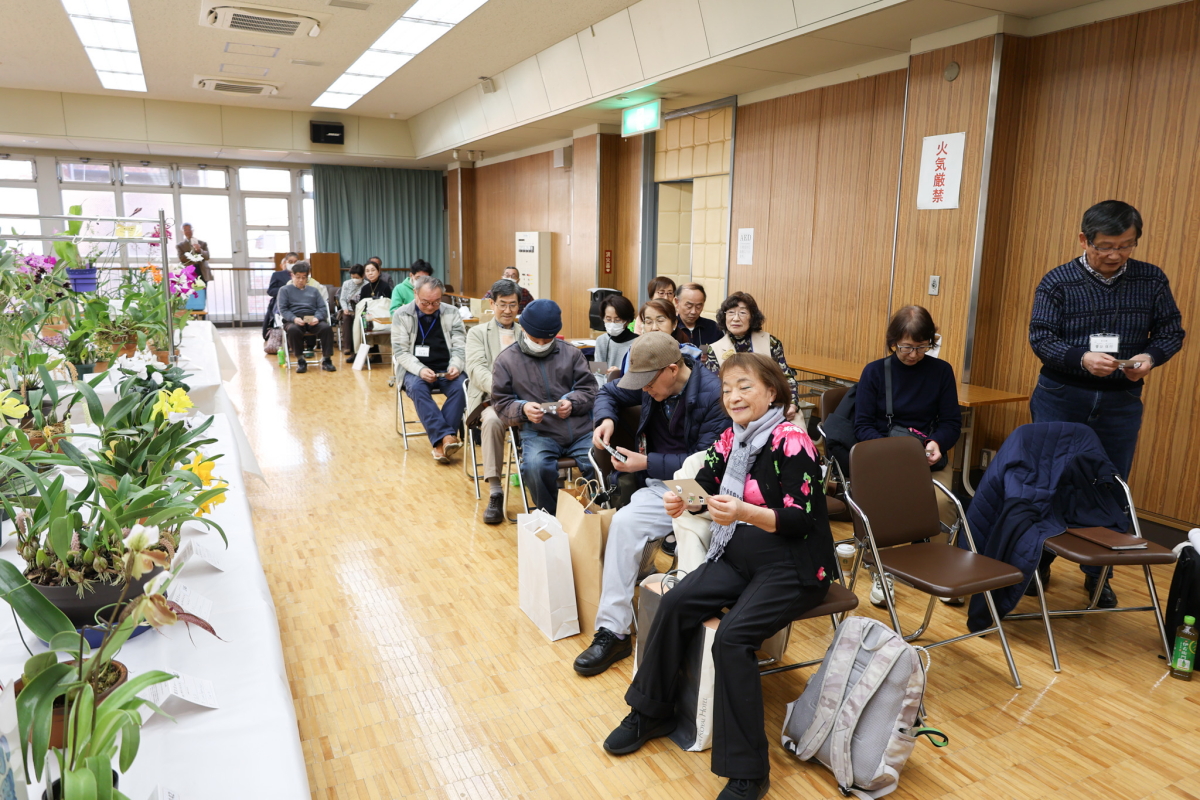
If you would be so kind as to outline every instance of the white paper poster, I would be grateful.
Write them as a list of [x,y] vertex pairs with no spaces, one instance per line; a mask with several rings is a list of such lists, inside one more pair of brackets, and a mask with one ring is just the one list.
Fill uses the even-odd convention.
[[737,265],[752,265],[753,261],[754,228],[739,228],[737,240]]
[[917,208],[929,210],[958,208],[965,138],[965,132],[923,137],[923,141],[917,192]]

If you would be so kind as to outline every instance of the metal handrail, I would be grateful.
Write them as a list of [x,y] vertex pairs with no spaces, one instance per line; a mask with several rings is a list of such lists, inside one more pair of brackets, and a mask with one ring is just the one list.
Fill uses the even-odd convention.
[[89,222],[154,222],[154,218],[114,217],[96,217],[76,215],[9,214],[5,212],[3,219],[22,219],[39,220],[44,219]]

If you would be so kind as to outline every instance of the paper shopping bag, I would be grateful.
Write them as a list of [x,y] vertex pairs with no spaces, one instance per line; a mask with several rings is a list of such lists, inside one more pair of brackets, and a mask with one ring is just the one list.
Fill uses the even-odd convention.
[[561,489],[558,496],[557,519],[568,536],[580,631],[589,637],[593,631],[602,588],[603,570],[603,556],[610,522],[615,511],[610,509],[585,508],[576,498]]
[[518,574],[519,606],[551,641],[580,633],[568,537],[555,517],[539,508],[530,513],[518,515]]
[[714,719],[714,688],[715,668],[711,649],[721,620],[713,618],[702,623],[690,642],[678,682],[676,712],[677,727],[669,736],[681,749],[695,753],[711,748]]
[[359,343],[352,369],[359,371],[363,370],[366,366],[370,352],[370,345],[366,342]]

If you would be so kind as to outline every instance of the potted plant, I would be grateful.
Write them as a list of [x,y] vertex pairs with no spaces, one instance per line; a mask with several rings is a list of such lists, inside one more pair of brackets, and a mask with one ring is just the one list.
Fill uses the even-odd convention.
[[[96,256],[83,257],[74,241],[54,241],[53,246],[59,260],[64,262],[73,292],[95,292],[97,288],[97,270],[95,266]],[[78,237],[85,221],[81,219],[68,220],[66,235]],[[82,204],[69,207],[68,214],[74,216],[82,216]]]

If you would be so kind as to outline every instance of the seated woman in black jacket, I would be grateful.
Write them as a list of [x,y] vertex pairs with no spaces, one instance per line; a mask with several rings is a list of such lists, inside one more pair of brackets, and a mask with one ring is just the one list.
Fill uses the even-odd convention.
[[[859,441],[897,436],[911,436],[919,439],[925,448],[927,461],[932,471],[940,471],[947,466],[947,454],[959,439],[962,421],[957,395],[957,381],[952,367],[948,362],[925,355],[933,348],[937,329],[929,312],[924,307],[909,305],[897,311],[887,327],[886,342],[893,355],[868,363],[864,368],[857,388],[855,411],[855,438]],[[869,600],[878,607],[885,607],[882,582],[876,573]],[[942,516],[953,519],[952,508],[942,507]],[[891,379],[891,411],[888,410],[888,373]],[[947,502],[938,492],[939,504]]]
[[[707,508],[714,520],[706,562],[665,593],[649,634],[645,656],[625,697],[633,710],[603,743],[609,754],[633,753],[651,738],[668,735],[675,727],[675,693],[680,665],[689,641],[704,621],[728,606],[711,648],[715,667],[715,721],[711,770],[730,781],[717,800],[762,797],[769,785],[769,758],[756,649],[780,627],[823,601],[836,567],[816,449],[805,431],[784,419],[792,391],[779,366],[769,357],[751,353],[730,354],[720,369],[724,405],[734,423],[709,449],[696,479],[708,494]],[[669,490],[664,496],[665,509],[674,519],[686,511],[683,499]]]

